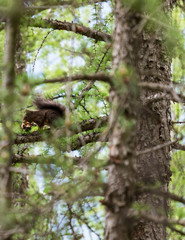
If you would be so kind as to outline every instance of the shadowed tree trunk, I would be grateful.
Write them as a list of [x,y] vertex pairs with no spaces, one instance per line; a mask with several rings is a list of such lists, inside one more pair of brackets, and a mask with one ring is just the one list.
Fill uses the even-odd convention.
[[[168,84],[171,76],[170,69],[170,61],[164,49],[159,31],[149,33],[143,31],[141,15],[122,6],[121,0],[115,0],[115,24],[113,54],[113,68],[116,73],[115,82],[116,87],[111,89],[111,94],[112,109],[110,115],[110,129],[112,130],[110,138],[110,162],[108,186],[105,199],[106,211],[106,240],[126,239],[138,239],[142,240],[149,239],[161,240],[166,239],[166,230],[165,226],[149,221],[150,217],[157,218],[160,216],[167,217],[167,200],[161,197],[155,197],[146,193],[138,195],[136,191],[138,185],[150,188],[158,185],[162,191],[168,191],[168,186],[171,174],[170,169],[170,147],[168,146],[161,148],[156,151],[152,151],[152,147],[157,146],[170,141],[170,102],[166,100],[152,101],[148,102],[148,98],[151,100],[155,92],[150,90],[141,90],[138,98],[133,90],[137,86],[136,79],[149,83],[153,82],[163,84]],[[145,217],[138,217],[131,211],[131,207],[134,202],[141,204]],[[136,155],[136,151],[141,153],[144,149],[151,149],[148,153]],[[134,74],[130,75],[130,66],[136,70],[137,78]]]
[[[6,20],[5,32],[4,65],[2,80],[3,103],[2,106],[2,118],[3,138],[4,146],[1,150],[1,155],[3,159],[3,170],[1,176],[1,195],[2,209],[3,215],[5,210],[6,213],[11,210],[12,202],[12,174],[9,168],[12,166],[14,136],[12,131],[13,127],[13,122],[14,118],[13,113],[15,98],[15,93],[14,89],[15,85],[15,62],[16,44],[16,40],[17,32],[19,27],[20,13],[20,1],[16,2],[12,0],[8,1],[9,7],[9,15]],[[11,240],[13,236],[8,236],[3,239]],[[7,230],[9,227],[7,225]]]
[[[18,203],[17,200],[18,198],[22,198],[22,200],[26,198],[26,194],[25,193],[28,188],[29,184],[29,178],[28,174],[18,173],[14,173],[13,176],[13,182],[12,180],[13,187],[12,192],[13,190],[13,203],[16,205],[24,206],[25,204],[24,200],[20,202],[22,203]],[[16,42],[15,64],[15,71],[16,75],[21,75],[25,74],[26,63],[25,54],[24,56],[23,42],[22,35],[20,27],[17,31]],[[29,85],[23,84],[22,85],[22,94],[25,95],[29,93]],[[28,166],[26,163],[22,163],[21,165],[21,169],[28,170]],[[23,96],[19,96],[19,101],[23,100]]]

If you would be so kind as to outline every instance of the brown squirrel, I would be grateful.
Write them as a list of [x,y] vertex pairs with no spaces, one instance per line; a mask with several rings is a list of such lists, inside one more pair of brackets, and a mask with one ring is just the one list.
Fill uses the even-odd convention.
[[64,118],[65,114],[65,107],[61,104],[58,103],[51,100],[47,100],[42,98],[38,98],[33,102],[37,109],[39,110],[30,110],[26,109],[26,111],[23,117],[21,128],[25,130],[30,130],[33,125],[37,124],[39,128],[43,128],[46,125],[50,126],[54,126],[54,122],[58,119],[60,118]]

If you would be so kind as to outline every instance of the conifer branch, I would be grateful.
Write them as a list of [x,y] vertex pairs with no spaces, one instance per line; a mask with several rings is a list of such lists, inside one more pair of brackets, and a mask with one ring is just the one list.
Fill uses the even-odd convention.
[[[102,127],[106,124],[108,120],[108,116],[103,116],[103,117],[96,119],[85,120],[81,122],[74,124],[71,128],[72,133],[74,134],[78,134],[78,133],[96,129]],[[26,133],[20,135],[20,134],[17,135],[14,142],[16,144],[31,143],[43,141],[45,140],[45,136],[50,136],[51,134],[50,128],[42,131],[42,133],[40,132],[34,132],[26,134]],[[96,141],[100,137],[101,133],[90,133],[86,134],[82,135],[84,136],[79,137],[71,143],[72,145],[72,149],[70,150],[74,150],[78,149],[83,146],[82,142],[88,143]],[[61,128],[63,129],[56,130],[56,133],[59,138],[64,138],[65,132],[65,127]]]
[[109,34],[104,33],[90,28],[84,26],[76,23],[70,22],[63,22],[58,20],[48,19],[31,19],[30,23],[29,21],[29,26],[33,27],[44,28],[51,28],[55,30],[64,30],[73,32],[96,40],[96,41],[100,41],[111,42],[112,40],[112,36]]
[[[71,76],[61,77],[50,79],[46,79],[41,82],[39,82],[39,84],[56,83],[63,83],[73,81],[80,81],[84,80],[89,81],[102,81],[107,83],[112,84],[112,80],[111,76],[104,73],[95,73],[93,74],[80,74]],[[37,82],[36,85],[38,84]]]

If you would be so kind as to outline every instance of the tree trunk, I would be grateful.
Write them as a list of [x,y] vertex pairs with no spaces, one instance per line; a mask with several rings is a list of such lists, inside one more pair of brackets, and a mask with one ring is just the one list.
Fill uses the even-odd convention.
[[[164,84],[169,83],[171,75],[170,68],[171,63],[166,54],[162,44],[161,36],[157,33],[147,33],[142,31],[141,26],[141,19],[140,15],[122,6],[121,0],[115,0],[115,26],[113,52],[113,68],[120,81],[115,77],[115,87],[111,89],[111,97],[112,109],[110,115],[110,127],[111,131],[110,140],[110,160],[108,185],[105,198],[106,212],[106,227],[105,240],[128,239],[138,239],[142,240],[149,239],[162,240],[166,239],[166,231],[165,226],[149,221],[160,216],[167,217],[167,203],[166,199],[145,193],[138,195],[136,190],[139,184],[147,189],[158,185],[162,191],[168,191],[168,185],[171,175],[169,161],[170,163],[170,146],[161,148],[156,151],[151,151],[153,147],[164,143],[170,141],[170,102],[166,100],[152,101],[148,102],[148,98],[151,100],[155,92],[150,90],[142,90],[138,96],[132,92],[136,88],[137,82],[133,78],[149,83],[152,82]],[[143,206],[141,216],[145,216],[136,219],[130,206],[135,202]],[[135,150],[139,152],[147,149],[151,149],[148,153],[142,154],[136,157]],[[130,76],[130,65],[134,68],[137,74]],[[121,87],[120,83],[125,87],[121,93]],[[127,66],[126,70],[123,64]]]
[[[13,195],[13,204],[15,205],[24,206],[25,204],[25,202],[24,201],[18,202],[17,199],[20,198],[23,200],[27,199],[26,198],[26,190],[28,189],[29,183],[29,178],[28,174],[18,173],[14,173],[13,175],[13,179],[12,183],[13,187],[12,189]],[[15,70],[16,76],[25,74],[26,63],[26,59],[23,47],[24,46],[22,36],[22,35],[20,27],[17,31],[16,42],[15,65]],[[23,82],[22,87],[22,95],[30,93],[28,92],[30,91],[26,92],[26,87],[29,91],[29,87],[28,83],[26,86]],[[26,163],[22,163],[21,165],[21,169],[23,169],[28,170],[28,166]],[[24,96],[19,96],[17,100],[20,101],[24,99]]]

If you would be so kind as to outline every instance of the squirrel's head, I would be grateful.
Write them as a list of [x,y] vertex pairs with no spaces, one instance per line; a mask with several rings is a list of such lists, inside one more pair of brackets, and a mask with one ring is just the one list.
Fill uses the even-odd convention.
[[35,124],[33,123],[31,117],[32,119],[32,112],[34,111],[26,109],[25,114],[23,118],[22,125],[21,123],[21,128],[27,131],[31,129],[31,127]]

